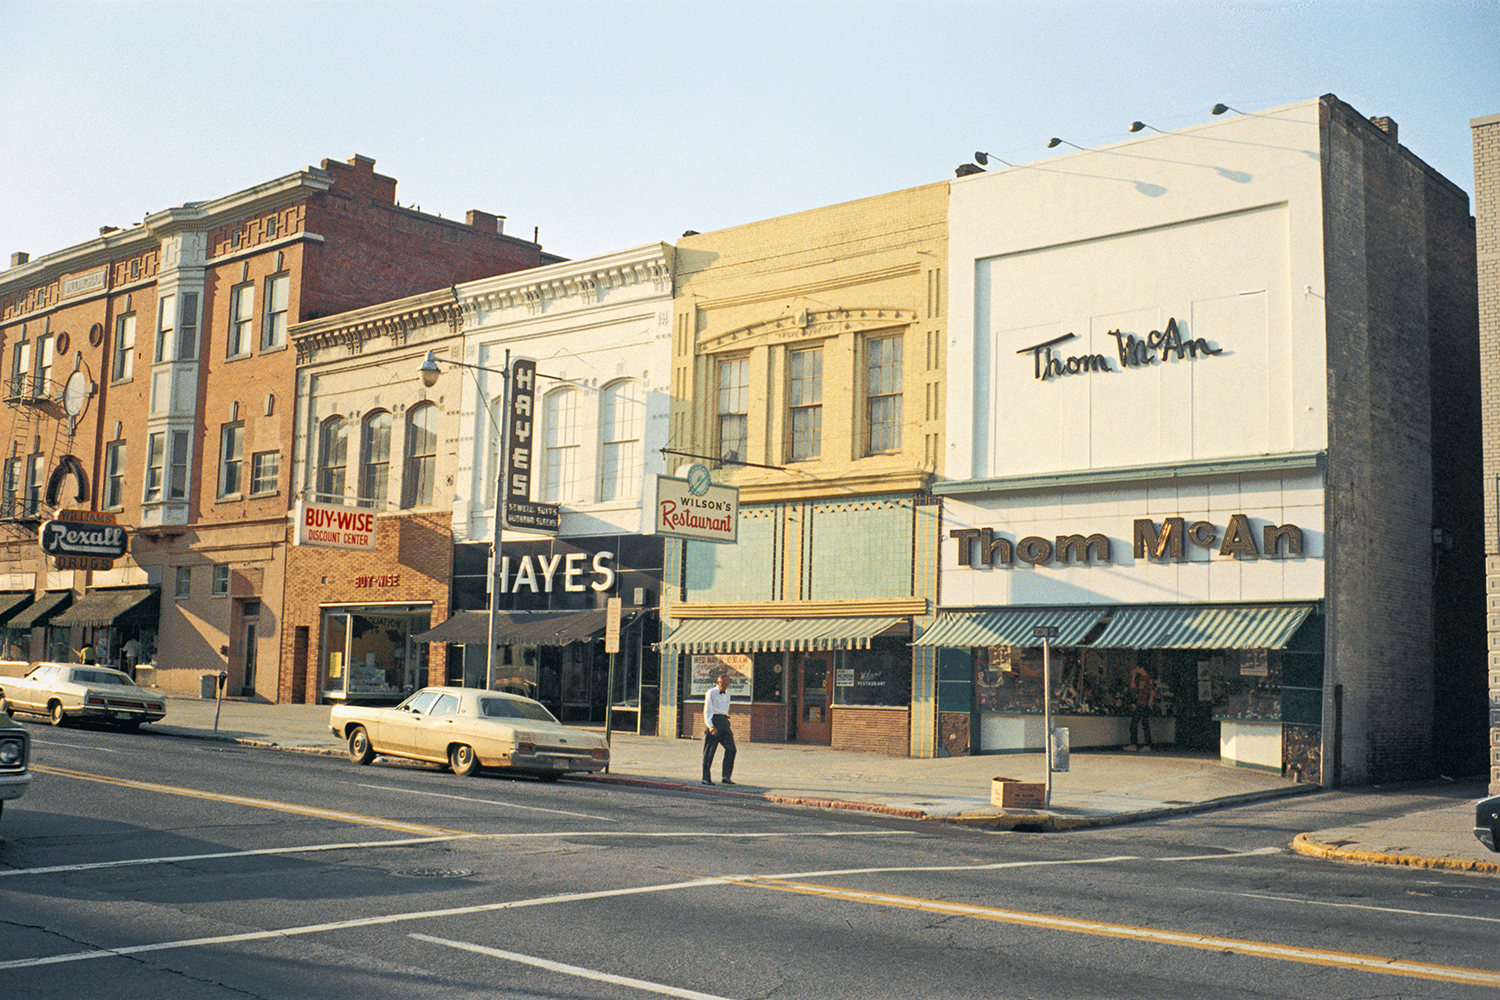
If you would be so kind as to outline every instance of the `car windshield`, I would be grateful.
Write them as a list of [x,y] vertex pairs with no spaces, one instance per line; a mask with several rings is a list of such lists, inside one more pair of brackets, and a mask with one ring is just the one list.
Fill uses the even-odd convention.
[[479,699],[480,715],[492,718],[514,718],[540,722],[557,723],[555,718],[542,704],[517,699],[489,697]]
[[418,714],[426,714],[442,692],[424,688],[397,706],[398,710],[404,710]]
[[125,686],[126,678],[121,675],[106,671],[98,670],[73,670],[73,680],[78,683],[112,686]]

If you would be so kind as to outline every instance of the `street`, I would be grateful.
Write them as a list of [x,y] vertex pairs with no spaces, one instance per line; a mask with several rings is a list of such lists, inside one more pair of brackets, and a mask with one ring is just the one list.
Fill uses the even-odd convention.
[[55,729],[30,721],[36,782],[0,819],[0,964],[9,992],[19,996],[182,997],[850,997],[1492,997],[1500,987],[1500,881],[1472,875],[1327,863],[1292,854],[1286,846],[1318,804],[1302,798],[1131,826],[1055,834],[999,833],[864,814],[821,812],[692,793],[565,780],[554,785],[487,774],[464,780],[438,768],[379,761],[366,769],[332,758],[97,729]]

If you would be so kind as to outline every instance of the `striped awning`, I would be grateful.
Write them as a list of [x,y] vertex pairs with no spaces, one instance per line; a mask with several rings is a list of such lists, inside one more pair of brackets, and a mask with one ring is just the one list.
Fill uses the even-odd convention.
[[12,616],[6,624],[9,628],[28,629],[47,624],[54,615],[68,606],[72,599],[72,591],[46,592],[34,602]]
[[[498,612],[496,643],[502,646],[530,645],[543,646],[562,646],[581,641],[590,641],[603,637],[608,613],[604,608],[574,611]],[[489,611],[457,611],[445,622],[426,632],[413,636],[414,642],[439,643],[488,645]]]
[[33,597],[33,592],[29,591],[0,593],[0,623],[4,622],[25,605],[30,603]]
[[937,621],[912,645],[957,648],[992,646],[1038,646],[1042,643],[1033,636],[1033,629],[1038,626],[1051,626],[1059,629],[1058,637],[1050,641],[1053,646],[1076,646],[1101,619],[1106,610],[1098,607],[1028,607],[969,612],[940,612]]
[[154,621],[158,613],[156,588],[124,588],[114,589],[91,590],[64,611],[53,618],[51,624],[60,627],[79,625],[84,626],[112,626],[118,618],[128,613],[149,614]]
[[1129,607],[1116,609],[1109,623],[1091,645],[1096,648],[1165,649],[1280,649],[1285,647],[1314,608],[1310,605],[1274,605],[1270,606],[1234,606]]
[[671,647],[674,652],[691,653],[821,650],[826,649],[867,649],[871,639],[888,631],[904,631],[906,618],[881,617],[736,618],[703,618],[684,621],[658,644],[659,648]]

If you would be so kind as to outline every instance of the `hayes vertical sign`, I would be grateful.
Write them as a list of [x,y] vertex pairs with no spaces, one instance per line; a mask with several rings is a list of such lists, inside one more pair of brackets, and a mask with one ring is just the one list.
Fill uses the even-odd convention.
[[531,498],[535,451],[535,423],[536,363],[532,359],[514,358],[511,364],[506,434],[507,440],[504,487],[505,524],[509,527],[525,531],[556,532],[559,528],[559,510],[557,505],[532,502]]

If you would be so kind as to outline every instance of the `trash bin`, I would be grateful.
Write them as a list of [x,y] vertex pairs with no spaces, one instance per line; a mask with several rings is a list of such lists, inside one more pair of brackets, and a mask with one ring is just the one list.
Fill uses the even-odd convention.
[[200,694],[202,699],[215,699],[217,694],[217,688],[219,676],[217,673],[209,673],[200,675]]

